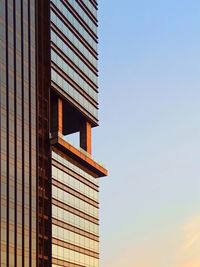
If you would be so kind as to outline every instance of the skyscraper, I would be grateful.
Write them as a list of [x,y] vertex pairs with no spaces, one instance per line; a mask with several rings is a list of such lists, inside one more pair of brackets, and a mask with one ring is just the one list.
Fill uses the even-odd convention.
[[[1,159],[0,170],[1,175],[0,190],[1,194],[0,201],[1,227],[0,236],[0,266],[44,267],[48,266],[91,267],[97,267],[99,258],[98,209],[98,178],[107,175],[106,169],[91,157],[91,129],[98,125],[97,46],[97,1],[90,0],[0,0],[0,102],[1,106],[0,127],[0,155]],[[77,147],[73,146],[68,140],[68,136],[79,132],[79,143]]]

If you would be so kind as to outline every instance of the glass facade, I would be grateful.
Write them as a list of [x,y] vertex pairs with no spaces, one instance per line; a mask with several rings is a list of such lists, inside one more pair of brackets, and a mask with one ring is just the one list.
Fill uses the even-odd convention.
[[1,98],[0,107],[1,111],[0,120],[0,125],[1,129],[0,134],[0,153],[1,159],[0,170],[1,174],[0,187],[0,216],[1,220],[0,229],[0,240],[1,250],[0,267],[13,266],[36,266],[36,72],[35,51],[36,47],[35,34],[35,1],[22,0],[24,1],[0,0],[0,88]]
[[98,267],[99,265],[99,230],[98,207],[99,207],[98,200],[98,180],[67,160],[57,151],[52,150],[52,221],[53,219],[52,228],[52,266],[71,266],[69,264],[77,264],[73,266]]
[[97,96],[98,92],[97,79],[98,75],[97,66],[97,37],[96,33],[97,31],[96,12],[93,11],[97,9],[89,0],[80,3],[76,1],[51,0],[51,9],[50,13],[51,21],[51,54],[52,68],[51,70],[52,88],[60,87],[60,92],[65,92],[65,97],[77,108],[96,123],[98,120],[98,100]]
[[[76,131],[82,131],[80,144],[84,154],[91,158],[91,152],[90,148],[91,141],[90,134],[86,131],[84,135],[82,126],[89,119],[94,124],[98,122],[98,94],[97,45],[98,41],[97,34],[97,4],[93,1],[51,0],[51,8],[50,12],[51,22],[51,86],[54,91],[64,92],[63,105],[67,102],[71,104],[76,110],[85,117],[82,121],[77,117],[77,122],[72,123],[68,130],[73,132],[73,125],[80,124]],[[98,267],[99,263],[99,226],[98,211],[99,207],[98,198],[98,180],[81,166],[67,159],[67,155],[59,150],[53,148],[52,153],[52,266]],[[61,120],[62,126],[62,112],[57,114],[57,121]],[[58,126],[60,137],[63,134],[62,127]],[[81,142],[87,139],[87,145]],[[67,113],[64,117],[68,120]],[[89,127],[88,131],[92,131]]]
[[[97,64],[97,6],[96,1],[86,0],[75,1],[71,0],[0,0],[0,134],[0,267],[47,267],[51,266],[84,267],[98,267],[99,261],[99,189],[97,177],[102,176],[106,173],[91,156],[91,127],[98,125],[98,88],[97,79],[98,75]],[[71,146],[74,152],[70,153],[64,149],[66,142],[59,146],[58,136],[64,142],[63,135],[80,132],[80,151]],[[78,160],[74,161],[73,157],[78,155]]]

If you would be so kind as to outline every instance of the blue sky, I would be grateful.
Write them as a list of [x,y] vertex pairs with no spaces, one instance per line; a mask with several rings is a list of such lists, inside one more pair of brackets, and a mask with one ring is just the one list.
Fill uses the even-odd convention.
[[100,211],[101,227],[101,267],[200,267],[200,261],[200,122],[200,48],[200,1],[186,1],[170,0],[166,1],[128,0],[123,1],[101,0],[99,4],[99,62],[100,76],[99,80],[100,92],[100,109],[99,113],[100,127],[93,129],[93,154],[99,159],[105,162],[109,170],[109,177],[101,179],[100,183],[101,189],[100,197],[101,207]]

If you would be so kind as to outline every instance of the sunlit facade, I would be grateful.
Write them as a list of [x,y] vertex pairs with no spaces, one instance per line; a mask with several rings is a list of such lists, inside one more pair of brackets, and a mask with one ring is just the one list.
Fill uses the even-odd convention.
[[[99,267],[99,220],[98,216],[99,202],[98,196],[99,192],[98,178],[107,175],[107,170],[93,159],[91,146],[92,128],[98,125],[98,89],[97,80],[98,76],[97,63],[97,0],[0,0],[0,91],[1,95],[0,140],[1,162],[0,169],[1,175],[0,188],[1,194],[0,201],[1,227],[0,236],[0,266],[45,267],[49,266],[58,267]],[[75,147],[68,141],[68,136],[79,133],[79,144]]]
[[[91,127],[98,125],[98,93],[97,78],[98,74],[97,67],[97,5],[96,1],[76,1],[72,0],[66,1],[52,0],[50,8],[51,28],[51,88],[52,92],[51,101],[52,110],[55,117],[57,110],[57,119],[52,116],[51,130],[52,140],[60,138],[52,148],[52,266],[56,267],[61,266],[77,266],[98,267],[99,259],[99,245],[98,192],[99,190],[97,177],[107,174],[102,168],[102,173],[98,173],[100,166],[91,159]],[[67,140],[67,135],[80,131],[80,148],[74,153],[72,152],[73,148]],[[81,159],[85,157],[89,158],[85,162]],[[59,118],[63,118],[59,125]],[[76,118],[75,122],[70,118]],[[95,163],[97,169],[93,169]],[[77,154],[81,153],[80,158]],[[88,164],[88,160],[92,162]]]
[[37,236],[36,238],[37,202],[36,196],[37,190],[36,174],[37,172],[36,159],[37,161],[36,134],[36,60],[35,55],[36,51],[35,28],[35,0],[30,1],[26,0],[21,1],[1,0],[0,3],[0,130],[0,158],[1,162],[0,167],[0,227],[0,267],[15,266],[36,266]]
[[98,180],[87,173],[81,170],[73,164],[66,160],[54,151],[52,153],[52,230],[52,262],[54,267],[61,266],[69,266],[69,262],[79,266],[98,267],[99,249],[99,239],[98,226],[99,222],[98,217]]

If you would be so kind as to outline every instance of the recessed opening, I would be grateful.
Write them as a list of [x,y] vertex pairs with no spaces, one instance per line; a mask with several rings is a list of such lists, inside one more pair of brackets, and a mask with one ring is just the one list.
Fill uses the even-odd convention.
[[71,105],[66,101],[65,101],[55,94],[51,94],[51,134],[52,138],[57,136],[61,137],[76,147],[80,147],[86,151],[90,154],[91,152],[91,124],[85,116],[84,116]]
[[85,122],[86,120],[84,116],[71,105],[67,102],[64,102],[63,100],[63,134],[64,136],[72,134],[78,132],[80,132],[81,127]]

